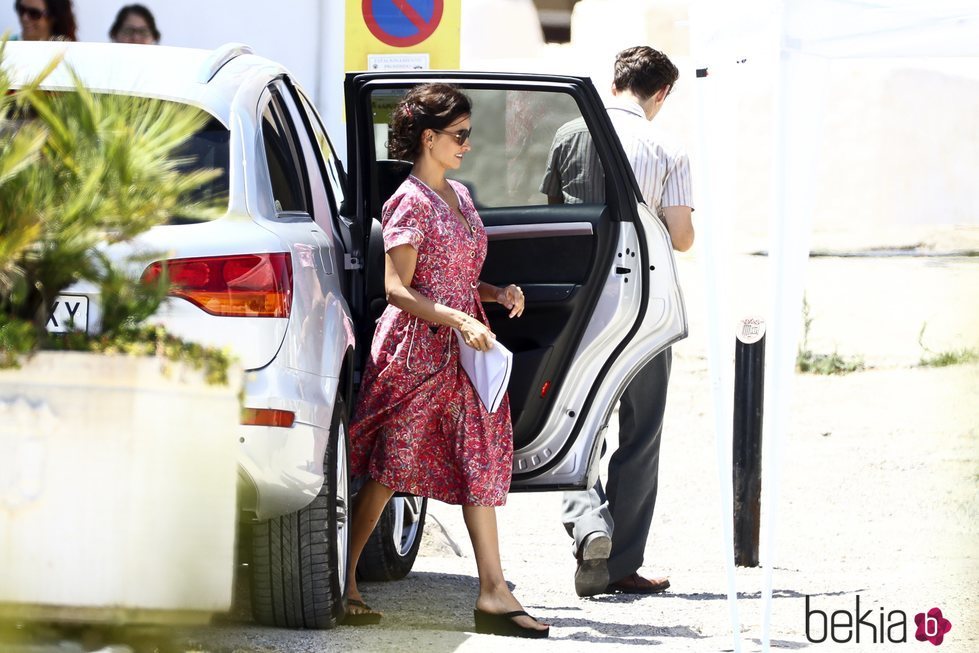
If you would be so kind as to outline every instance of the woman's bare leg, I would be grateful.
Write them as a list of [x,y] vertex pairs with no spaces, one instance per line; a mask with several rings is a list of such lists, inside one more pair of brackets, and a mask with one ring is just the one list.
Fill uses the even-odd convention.
[[[384,509],[394,492],[389,488],[371,479],[366,482],[356,496],[353,507],[351,529],[349,543],[349,563],[347,584],[348,590],[348,598],[363,600],[356,583],[356,567],[364,548]],[[358,608],[354,607],[353,611],[358,612]]]
[[[498,614],[524,609],[510,591],[504,578],[500,557],[497,525],[495,508],[491,506],[463,506],[463,514],[472,543],[479,577],[480,589],[475,608],[489,613]],[[525,616],[514,619],[520,626],[542,630],[547,626]]]

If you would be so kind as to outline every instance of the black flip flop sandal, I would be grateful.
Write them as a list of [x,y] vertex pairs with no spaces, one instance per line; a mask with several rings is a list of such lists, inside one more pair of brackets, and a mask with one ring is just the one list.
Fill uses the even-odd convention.
[[538,620],[522,610],[509,612],[501,614],[495,614],[476,609],[474,611],[475,631],[480,634],[487,634],[526,638],[547,638],[549,634],[549,628],[541,630],[523,627],[516,623],[513,619],[519,616],[527,616],[536,621]]
[[382,615],[380,612],[375,611],[364,602],[357,599],[348,599],[346,604],[360,608],[367,612],[354,613],[347,611],[341,623],[344,625],[357,626],[375,625],[380,623]]

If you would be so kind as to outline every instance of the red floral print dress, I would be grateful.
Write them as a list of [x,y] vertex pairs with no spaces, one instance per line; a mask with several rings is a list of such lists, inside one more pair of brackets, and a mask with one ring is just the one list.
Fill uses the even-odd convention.
[[[350,428],[352,475],[366,475],[394,490],[460,505],[497,506],[505,503],[511,477],[513,443],[508,396],[495,413],[488,413],[459,362],[459,345],[451,327],[429,323],[389,304],[378,322]],[[487,235],[465,186],[449,180],[459,199],[459,207],[471,227],[467,228],[440,197],[417,178],[410,176],[382,208],[382,231],[385,251],[406,243],[417,249],[417,262],[411,286],[432,301],[458,309],[488,324],[478,294],[478,280],[487,249]]]

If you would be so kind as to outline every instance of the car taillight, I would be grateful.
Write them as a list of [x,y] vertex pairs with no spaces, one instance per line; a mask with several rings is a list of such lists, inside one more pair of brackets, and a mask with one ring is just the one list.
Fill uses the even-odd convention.
[[239,317],[288,317],[291,309],[292,285],[291,257],[289,253],[252,254],[176,259],[154,262],[147,267],[143,274],[144,281],[153,282],[166,270],[172,283],[169,295],[188,300],[212,315]]
[[266,409],[242,408],[240,423],[244,425],[272,426],[289,428],[293,425],[295,418],[295,413],[289,411],[274,409]]

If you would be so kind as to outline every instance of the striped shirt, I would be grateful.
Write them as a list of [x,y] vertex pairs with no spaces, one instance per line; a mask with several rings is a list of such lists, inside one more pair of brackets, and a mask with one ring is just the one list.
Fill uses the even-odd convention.
[[[689,160],[686,153],[647,119],[641,107],[634,102],[613,98],[606,105],[610,119],[632,167],[644,200],[662,219],[664,207],[687,206],[693,208],[693,201]],[[583,118],[565,123],[556,133],[540,191],[551,197],[562,197],[565,203],[604,203],[605,186],[603,169]]]

